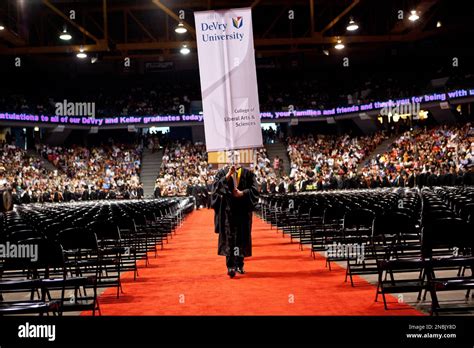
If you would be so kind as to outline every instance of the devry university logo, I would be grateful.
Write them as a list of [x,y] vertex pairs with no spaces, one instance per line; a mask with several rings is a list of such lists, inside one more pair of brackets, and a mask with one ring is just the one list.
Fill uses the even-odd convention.
[[233,26],[238,29],[240,29],[242,27],[243,23],[243,17],[234,17],[233,19],[232,17]]

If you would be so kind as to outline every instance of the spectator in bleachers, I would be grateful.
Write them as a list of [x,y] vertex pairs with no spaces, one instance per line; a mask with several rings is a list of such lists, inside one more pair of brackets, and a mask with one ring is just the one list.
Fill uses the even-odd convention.
[[291,163],[291,169],[290,176],[300,183],[300,190],[314,189],[314,185],[322,189],[334,189],[338,187],[345,187],[349,179],[356,174],[357,168],[359,164],[384,138],[383,133],[376,133],[375,135],[357,138],[352,138],[348,135],[340,136],[315,136],[311,135],[304,137],[292,137],[288,139],[288,152]]
[[417,129],[412,132],[407,132],[398,137],[387,152],[381,153],[362,170],[362,176],[372,183],[374,178],[395,177],[392,182],[392,186],[404,186],[415,187],[443,185],[455,185],[460,183],[468,165],[474,163],[474,138],[470,123],[463,126],[438,126],[428,129]]
[[1,152],[1,160],[3,167],[0,171],[0,181],[5,183],[11,188],[17,203],[56,202],[75,200],[87,200],[95,198],[116,197],[121,197],[127,190],[131,189],[139,193],[130,195],[131,199],[143,196],[143,192],[139,182],[140,158],[141,154],[133,147],[128,147],[124,145],[115,145],[111,147],[101,147],[93,148],[75,147],[68,149],[43,145],[40,152],[58,168],[52,172],[45,169],[41,160],[28,156],[25,151],[12,145],[4,145]]

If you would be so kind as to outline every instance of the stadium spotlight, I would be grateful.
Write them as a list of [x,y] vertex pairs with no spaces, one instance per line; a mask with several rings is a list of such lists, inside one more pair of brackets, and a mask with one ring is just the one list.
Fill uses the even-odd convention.
[[354,21],[352,17],[351,17],[348,25],[346,29],[349,31],[355,31],[359,28],[358,24]]
[[336,50],[337,49],[340,50],[344,48],[345,47],[341,40],[342,39],[338,39],[336,45],[334,46]]
[[410,16],[409,15],[408,19],[413,22],[419,19],[419,15],[417,14],[416,10],[412,10]]
[[180,48],[180,52],[182,55],[186,55],[190,53],[190,49],[186,46],[188,45],[183,45],[181,49]]
[[59,37],[60,39],[64,41],[68,41],[72,39],[72,37],[67,31],[66,27],[65,26],[62,32]]
[[175,32],[179,34],[183,34],[187,32],[187,30],[182,22],[181,21],[175,29]]
[[81,52],[77,53],[76,57],[80,59],[84,59],[87,58],[87,54],[84,52],[84,48],[82,47],[81,46],[80,51]]

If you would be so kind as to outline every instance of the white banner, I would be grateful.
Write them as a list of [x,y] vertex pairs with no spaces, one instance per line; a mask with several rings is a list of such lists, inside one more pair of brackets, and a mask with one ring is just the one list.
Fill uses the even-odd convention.
[[196,34],[200,74],[207,151],[216,151],[262,147],[262,140],[254,50],[251,8],[195,12]]

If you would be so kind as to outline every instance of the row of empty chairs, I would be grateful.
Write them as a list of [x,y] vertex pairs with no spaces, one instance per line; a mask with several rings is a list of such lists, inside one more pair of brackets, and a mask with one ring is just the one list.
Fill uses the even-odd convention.
[[[159,248],[163,246],[173,234],[186,215],[193,210],[194,204],[191,198],[173,198],[171,199],[159,199],[112,201],[97,201],[66,203],[34,204],[19,206],[14,210],[0,215],[0,243],[18,250],[16,255],[8,255],[0,260],[0,314],[49,313],[60,315],[67,311],[76,311],[91,310],[94,315],[100,309],[97,297],[97,289],[116,287],[116,297],[120,296],[122,286],[120,277],[123,272],[130,271],[134,272],[134,280],[138,275],[140,259],[147,267],[150,254],[156,256]],[[4,297],[9,293],[25,293],[30,296],[24,300],[8,300]],[[18,254],[21,248],[24,254]]]
[[[301,249],[307,244],[314,258],[318,252],[324,253],[327,267],[331,268],[331,262],[337,261],[346,263],[346,280],[354,286],[353,275],[377,275],[376,302],[381,294],[387,310],[386,293],[398,294],[409,292],[418,292],[418,300],[425,300],[428,293],[431,297],[431,313],[436,314],[442,311],[473,310],[468,300],[474,281],[473,273],[474,217],[474,186],[463,187],[405,188],[333,191],[286,195],[275,195],[263,196],[260,213],[265,220],[284,235],[289,235],[292,241],[298,241]],[[438,291],[466,290],[466,305],[439,305]],[[436,276],[450,270],[450,277]]]

